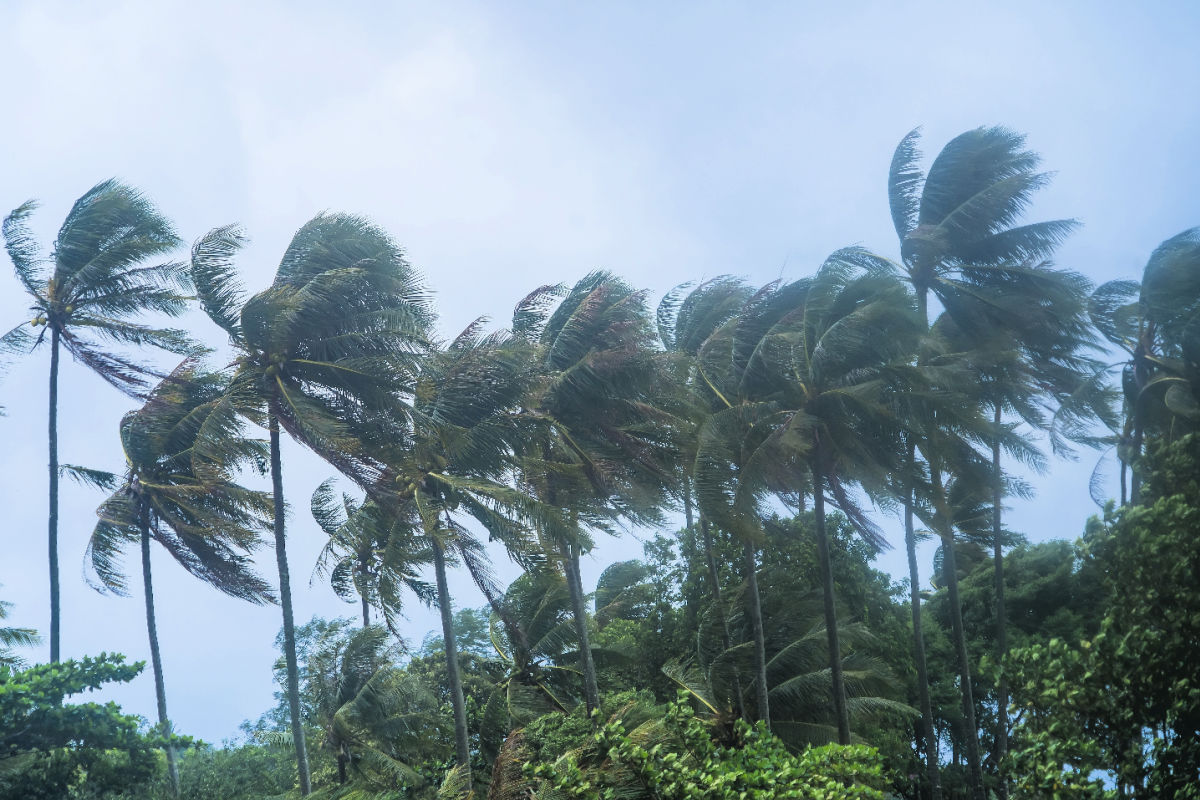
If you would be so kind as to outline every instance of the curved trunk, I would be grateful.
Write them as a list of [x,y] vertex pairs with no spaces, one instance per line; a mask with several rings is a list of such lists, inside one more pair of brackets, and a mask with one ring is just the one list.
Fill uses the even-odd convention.
[[941,800],[938,740],[934,730],[929,684],[929,680],[921,622],[920,581],[916,553],[916,544],[913,507],[914,499],[911,487],[905,502],[905,539],[909,570],[911,611],[912,617],[914,657],[917,672],[921,719],[928,778],[930,785],[932,800]]
[[[148,512],[144,508],[139,516],[141,551],[147,629],[150,648],[160,730],[165,737],[172,733],[167,711],[165,688],[159,643],[157,634],[151,566],[150,539]],[[175,796],[180,795],[180,786],[176,754],[174,747],[168,743],[165,747],[169,776]]]
[[747,540],[743,545],[743,556],[747,579],[748,591],[747,603],[751,618],[755,650],[756,692],[759,720],[764,722],[769,731],[771,726],[769,703],[769,690],[767,682],[765,638],[757,577],[757,565],[755,547]]
[[454,717],[457,764],[469,770],[470,755],[465,704],[458,661],[457,644],[453,626],[452,603],[449,592],[445,565],[444,550],[436,535],[431,536],[440,614],[443,633],[447,671]]
[[839,744],[850,745],[850,730],[845,691],[834,591],[834,580],[826,524],[823,489],[824,483],[823,474],[815,458],[811,468],[814,498],[814,513],[818,554],[822,576],[824,609],[831,674],[833,703],[837,723]]
[[985,800],[979,745],[969,661],[961,613],[961,605],[959,596],[956,558],[953,535],[943,535],[943,563],[950,607],[953,636],[957,652],[964,723],[967,765],[969,772],[973,799]]
[[591,650],[587,615],[579,568],[579,549],[564,542],[560,546],[564,564],[564,569],[580,651],[580,664],[583,673],[586,703],[589,714],[599,707],[598,679]]
[[281,471],[280,436],[278,419],[271,413],[269,421],[271,470],[274,506],[274,535],[280,586],[280,600],[282,609],[286,668],[286,685],[294,746],[296,755],[301,795],[306,796],[311,793],[311,783],[304,731],[302,723],[298,668],[290,580],[286,552],[285,513]]
[[[999,432],[1001,421],[1001,405],[997,403],[994,409],[994,422],[996,433],[992,448],[993,486],[993,537],[996,644],[998,663],[1002,665],[1007,651],[1004,573],[1002,546],[1002,500],[1003,488]],[[1005,672],[1001,668],[997,688],[997,726],[995,734],[995,759],[1000,780],[997,788],[999,800],[1007,800],[1007,787],[1003,771],[1003,761],[1008,749],[1008,688]]]
[[50,590],[50,663],[57,663],[60,659],[61,605],[59,583],[58,540],[59,475],[57,417],[59,360],[60,356],[60,340],[58,328],[51,327],[51,361],[49,381],[48,439],[49,443],[49,494],[48,547]]

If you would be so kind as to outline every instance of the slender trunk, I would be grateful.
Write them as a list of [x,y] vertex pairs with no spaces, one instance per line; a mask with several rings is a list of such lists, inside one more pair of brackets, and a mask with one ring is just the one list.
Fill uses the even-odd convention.
[[286,669],[286,680],[293,740],[296,756],[300,789],[302,797],[311,794],[311,783],[304,731],[302,723],[297,656],[290,579],[286,553],[285,512],[281,468],[279,420],[271,413],[269,420],[271,471],[274,506],[274,534],[280,586],[280,601],[282,607]]
[[769,731],[771,726],[766,664],[765,638],[757,577],[757,565],[755,549],[752,543],[746,540],[743,544],[743,552],[748,588],[747,603],[751,618],[755,650],[756,690],[758,717],[764,723]]
[[1001,666],[997,689],[997,727],[995,735],[995,759],[999,778],[998,789],[999,800],[1007,800],[1007,786],[1003,770],[1003,761],[1008,749],[1008,687],[1003,665],[1007,650],[1004,572],[1002,545],[1003,536],[1002,523],[1002,502],[1003,486],[1000,455],[1000,444],[1001,404],[996,402],[993,421],[996,431],[992,446],[993,488],[993,538],[996,628],[996,645],[998,662]]
[[[150,647],[159,722],[159,727],[164,737],[169,736],[172,732],[167,710],[165,688],[159,642],[157,633],[151,565],[149,518],[148,510],[143,508],[139,515],[139,523],[141,538],[141,552],[147,629]],[[175,748],[169,742],[165,747],[168,767],[168,771],[174,795],[180,795],[180,785]]]
[[360,553],[358,570],[359,574],[359,584],[358,588],[361,602],[361,609],[364,629],[370,625],[370,613],[369,594],[367,568],[364,566],[371,555],[368,553]]
[[837,723],[839,744],[850,745],[850,730],[844,683],[834,591],[834,580],[826,525],[823,490],[824,478],[818,462],[815,457],[812,466],[812,473],[814,500],[814,513],[818,554],[822,576],[824,609],[831,672],[833,704]]
[[941,800],[941,793],[938,747],[938,738],[934,730],[932,709],[929,688],[929,678],[922,629],[921,616],[920,581],[916,553],[916,541],[913,508],[915,502],[911,486],[907,495],[904,514],[905,526],[905,539],[909,570],[911,611],[912,615],[914,658],[916,663],[923,738],[928,777],[932,800]]
[[969,661],[962,619],[958,585],[957,568],[953,534],[942,535],[945,579],[948,591],[953,635],[957,651],[964,724],[967,765],[969,770],[973,799],[985,800],[979,745]]
[[59,330],[55,327],[51,327],[51,361],[49,381],[49,414],[48,429],[49,451],[49,495],[48,546],[50,589],[50,659],[53,664],[60,661],[60,644],[61,612],[59,583],[58,538],[59,475],[57,417],[60,346]]
[[465,704],[458,661],[457,645],[453,625],[451,597],[448,588],[443,547],[435,534],[432,538],[432,543],[440,613],[443,632],[445,655],[454,717],[456,753],[457,763],[469,771],[470,755]]
[[693,509],[691,493],[687,478],[685,476],[683,489],[684,495],[685,524],[689,531],[693,528],[694,521],[693,514]]
[[343,752],[339,752],[337,758],[337,765],[339,785],[345,785],[347,778],[347,770],[346,766],[347,762],[347,755]]
[[586,704],[589,715],[599,707],[598,679],[591,650],[588,623],[579,568],[579,554],[577,548],[565,542],[560,545],[564,563],[564,569],[580,651],[580,665],[583,673]]
[[[719,575],[716,563],[711,528],[702,512],[699,517],[699,526],[701,531],[709,581],[715,605],[721,618],[722,632],[722,640],[724,651],[730,650],[732,643],[728,615],[723,603]],[[735,666],[734,679],[734,696],[735,710],[739,718],[748,719],[743,697],[740,673]]]
[[1124,507],[1127,503],[1127,463],[1122,459],[1120,463],[1120,469],[1119,473],[1120,477],[1120,505]]

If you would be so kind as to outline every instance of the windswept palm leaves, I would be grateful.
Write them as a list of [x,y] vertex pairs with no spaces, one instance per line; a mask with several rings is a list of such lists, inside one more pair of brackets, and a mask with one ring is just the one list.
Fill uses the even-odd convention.
[[[60,347],[112,385],[127,394],[138,396],[153,370],[113,346],[151,346],[182,355],[194,347],[185,332],[144,325],[138,318],[149,311],[174,316],[184,311],[187,274],[179,263],[151,263],[172,253],[181,244],[169,221],[139,192],[112,179],[95,186],[75,202],[59,231],[49,257],[44,257],[27,223],[38,205],[32,200],[15,209],[3,222],[3,238],[17,276],[31,300],[32,321],[10,330],[0,342],[6,355],[28,352],[49,339],[50,355],[49,404],[49,515],[48,528],[51,614],[49,637],[51,662],[59,661],[61,617],[58,556],[58,379]],[[26,331],[28,324],[38,333]]]
[[419,353],[425,344],[432,315],[420,281],[396,244],[380,229],[362,218],[341,213],[317,216],[298,231],[283,256],[271,286],[245,300],[232,260],[245,241],[239,229],[232,226],[215,229],[200,239],[192,249],[191,273],[201,304],[212,321],[225,330],[236,353],[229,389],[211,416],[214,425],[226,425],[238,414],[270,430],[270,466],[273,486],[275,547],[280,579],[288,689],[301,792],[309,795],[311,786],[301,721],[290,581],[286,552],[280,449],[280,427],[365,488],[377,482],[383,466],[364,452],[354,426],[374,413],[390,413],[402,393],[410,391]]

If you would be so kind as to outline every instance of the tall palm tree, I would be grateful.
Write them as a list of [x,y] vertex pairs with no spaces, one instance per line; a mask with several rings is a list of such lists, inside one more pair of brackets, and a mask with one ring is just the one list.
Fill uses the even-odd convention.
[[40,330],[35,337],[22,324],[5,335],[0,344],[7,353],[26,353],[49,339],[50,358],[48,438],[49,442],[49,493],[48,550],[50,581],[50,661],[60,661],[61,614],[58,555],[59,462],[58,447],[58,378],[61,347],[117,389],[135,397],[144,389],[150,369],[111,346],[151,346],[182,355],[194,347],[184,332],[141,324],[137,318],[150,311],[176,316],[185,309],[186,274],[178,262],[146,263],[166,256],[181,244],[171,224],[141,193],[112,179],[96,185],[75,202],[58,233],[49,258],[44,258],[27,222],[37,207],[36,201],[27,201],[5,218],[2,229],[6,248],[19,280],[31,298],[32,328]]
[[424,347],[432,320],[429,302],[419,277],[387,234],[363,218],[344,214],[322,214],[305,224],[293,238],[283,256],[271,286],[247,299],[236,276],[232,258],[246,241],[237,226],[218,227],[201,238],[192,249],[191,274],[203,309],[228,335],[235,354],[232,379],[224,398],[216,403],[207,425],[218,431],[239,415],[268,429],[273,499],[273,525],[283,619],[287,688],[301,793],[310,794],[311,784],[302,724],[290,579],[287,557],[280,440],[281,428],[363,487],[375,484],[383,467],[365,453],[353,424],[396,404],[398,393],[411,388],[419,352]]
[[[660,374],[664,377],[661,393],[681,429],[679,477],[688,530],[694,530],[693,507],[697,437],[707,417],[720,409],[720,401],[704,384],[697,367],[696,360],[705,341],[717,330],[736,317],[755,291],[743,281],[729,276],[721,276],[694,286],[687,282],[670,291],[659,304],[657,312],[658,332],[666,354]],[[699,529],[710,590],[717,608],[723,608],[721,584],[713,546],[713,532],[706,517],[699,513]],[[730,648],[727,623],[724,648]],[[724,622],[726,616],[723,609],[720,613]]]
[[370,445],[387,469],[371,491],[395,519],[411,519],[432,554],[455,724],[456,755],[459,766],[469,770],[470,753],[465,703],[459,669],[447,568],[452,559],[461,559],[491,601],[495,599],[483,546],[461,520],[464,515],[478,522],[520,562],[533,566],[526,556],[536,549],[530,544],[528,531],[535,521],[548,521],[536,502],[505,482],[512,468],[514,449],[524,430],[517,411],[526,389],[527,355],[503,334],[483,335],[480,319],[447,345],[429,352],[422,362],[411,405],[400,424],[383,428]]
[[330,539],[323,548],[314,569],[313,581],[319,577],[328,580],[337,595],[347,602],[360,601],[364,628],[370,624],[370,608],[376,608],[389,630],[396,634],[403,590],[408,589],[424,603],[431,604],[436,600],[435,590],[420,578],[420,567],[429,563],[433,554],[420,543],[411,518],[398,516],[374,499],[361,503],[344,492],[338,497],[334,489],[334,478],[322,483],[313,494],[311,504],[312,516]]
[[[1025,137],[1002,127],[983,127],[958,135],[943,148],[925,175],[920,168],[919,131],[914,130],[902,139],[893,157],[888,182],[890,207],[901,248],[903,271],[915,290],[919,313],[928,327],[930,294],[966,335],[986,340],[990,332],[1008,331],[1016,347],[1037,346],[1031,333],[1053,330],[1059,300],[1069,299],[1059,334],[1077,334],[1086,330],[1077,311],[1087,282],[1075,273],[1051,269],[1045,260],[1077,225],[1072,219],[1017,224],[1035,192],[1049,182],[1049,173],[1039,172],[1039,155],[1025,148]],[[984,790],[965,641],[958,637],[964,712],[968,726],[967,747],[974,796],[982,800]],[[939,435],[923,437],[921,450],[934,490],[944,489],[937,453]],[[950,593],[956,597],[955,570],[949,569]],[[914,558],[910,556],[912,586],[918,585]],[[993,485],[1001,486],[998,456]],[[1000,424],[993,422],[994,439],[1000,436]],[[954,532],[938,531],[947,543]],[[954,547],[946,547],[947,558],[953,560]],[[928,719],[926,698],[922,697],[923,715]],[[931,779],[938,781],[931,762]],[[1007,401],[999,400],[1001,415]]]
[[[599,693],[580,572],[580,555],[590,547],[589,530],[616,532],[618,522],[649,523],[657,520],[673,475],[673,442],[667,415],[655,407],[654,388],[653,332],[643,294],[607,272],[593,272],[568,289],[560,286],[541,287],[521,301],[514,312],[513,335],[533,347],[537,374],[524,403],[527,415],[542,422],[522,454],[521,481],[525,490],[548,508],[563,509],[566,519],[554,530],[543,528],[542,535],[552,546],[565,571],[578,640],[588,713],[599,705]],[[556,297],[562,300],[550,311]]]
[[[758,472],[762,475],[757,490],[795,497],[806,488],[812,490],[833,688],[833,703],[840,741],[849,743],[850,729],[841,669],[839,634],[825,516],[826,496],[842,509],[873,546],[883,546],[883,539],[851,497],[847,487],[855,482],[879,493],[888,483],[889,475],[899,467],[891,444],[899,435],[888,393],[909,379],[905,365],[920,333],[910,293],[885,268],[882,260],[854,247],[832,255],[813,278],[762,290],[732,324],[729,346],[709,349],[734,368],[715,388],[729,403],[727,414],[748,403],[758,405],[757,436],[762,442],[735,471],[739,485]],[[720,471],[705,480],[710,505],[737,508],[737,494],[724,504],[717,502],[730,479],[719,480]],[[710,447],[701,457],[719,463],[721,455]],[[750,513],[733,514],[731,521],[753,519]],[[766,462],[767,454],[795,470]],[[706,374],[716,374],[705,360]]]
[[[127,468],[120,477],[94,470],[69,469],[78,477],[115,490],[97,511],[100,518],[90,538],[88,551],[98,590],[126,594],[127,585],[121,562],[121,551],[137,542],[140,546],[146,618],[160,727],[164,736],[171,733],[156,620],[150,558],[151,541],[159,542],[188,572],[230,596],[261,604],[275,601],[270,587],[254,573],[248,554],[261,544],[260,533],[269,526],[271,503],[269,495],[244,488],[233,480],[233,471],[248,460],[260,465],[265,461],[262,443],[244,440],[238,431],[224,431],[220,442],[197,443],[197,437],[214,405],[222,395],[226,384],[222,376],[201,372],[195,359],[187,359],[151,392],[144,406],[123,417],[119,431]],[[174,748],[167,746],[169,772],[176,794],[179,788]]]

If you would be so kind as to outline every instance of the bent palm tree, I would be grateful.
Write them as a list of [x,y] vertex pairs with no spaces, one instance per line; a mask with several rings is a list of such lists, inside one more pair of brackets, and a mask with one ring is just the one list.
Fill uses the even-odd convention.
[[[92,470],[71,469],[79,477],[104,485],[120,484],[98,510],[99,519],[88,545],[89,559],[98,580],[94,585],[102,591],[126,594],[126,580],[121,568],[121,551],[136,542],[140,544],[146,616],[160,727],[165,736],[170,733],[150,565],[150,542],[158,542],[191,574],[228,595],[258,604],[275,601],[269,586],[254,573],[248,555],[261,544],[260,533],[269,526],[271,500],[268,494],[247,489],[233,481],[233,471],[249,459],[261,466],[265,458],[261,443],[244,440],[238,430],[223,430],[219,441],[198,442],[198,436],[225,389],[222,377],[201,373],[192,359],[184,362],[153,390],[144,406],[125,415],[119,431],[127,467],[121,478]],[[178,794],[178,777],[174,749],[167,747],[169,774]]]
[[482,321],[477,321],[446,346],[428,353],[422,361],[406,423],[399,427],[382,427],[371,443],[378,458],[387,467],[382,478],[371,490],[383,508],[396,519],[411,518],[433,557],[454,716],[458,765],[467,771],[470,758],[465,702],[462,690],[447,573],[448,561],[460,557],[490,601],[496,601],[482,546],[459,519],[464,515],[477,521],[520,562],[532,567],[528,554],[535,549],[528,540],[528,524],[545,523],[556,515],[504,482],[513,465],[513,450],[524,429],[516,411],[526,389],[527,363],[524,352],[502,334],[481,335]]
[[[575,622],[588,711],[598,707],[599,693],[579,566],[581,553],[589,548],[588,528],[613,532],[618,521],[645,523],[656,521],[672,477],[672,434],[664,413],[655,408],[652,331],[643,295],[609,273],[595,271],[567,290],[557,286],[538,289],[519,303],[514,314],[513,334],[533,348],[537,374],[524,404],[528,415],[542,422],[522,453],[520,480],[525,490],[547,507],[566,511],[561,527],[540,530],[564,568]],[[551,313],[554,297],[564,296]]]
[[170,224],[140,192],[110,179],[95,186],[75,202],[58,233],[49,260],[43,257],[27,222],[38,204],[32,200],[15,209],[3,222],[3,238],[18,278],[32,300],[32,327],[42,329],[36,338],[19,325],[0,340],[6,353],[28,352],[49,338],[50,355],[49,398],[49,503],[48,536],[51,617],[49,636],[51,662],[60,661],[61,608],[59,590],[58,540],[59,470],[57,413],[60,348],[65,348],[72,356],[118,389],[135,397],[145,386],[149,368],[112,349],[111,345],[151,346],[182,355],[194,347],[184,332],[141,325],[135,318],[149,311],[178,316],[185,308],[186,273],[178,263],[146,264],[173,251],[181,243]]
[[227,395],[215,405],[209,426],[229,425],[238,414],[269,429],[275,545],[279,573],[288,695],[301,792],[309,795],[311,784],[302,726],[290,577],[287,560],[280,440],[281,428],[365,488],[378,480],[383,467],[364,453],[352,424],[395,405],[397,393],[411,387],[418,353],[424,346],[431,321],[428,301],[417,275],[404,259],[400,248],[380,229],[360,217],[341,214],[318,215],[298,231],[283,256],[271,286],[246,300],[231,261],[245,239],[234,225],[216,229],[198,240],[192,251],[191,272],[201,304],[211,319],[228,334],[236,354]]
[[364,628],[370,624],[370,608],[378,609],[388,630],[397,633],[397,616],[402,605],[401,594],[406,588],[428,605],[436,600],[435,590],[420,578],[419,568],[431,560],[432,556],[427,547],[420,544],[413,519],[397,515],[373,499],[361,504],[343,492],[340,498],[335,496],[333,478],[322,483],[312,495],[311,514],[330,540],[322,549],[312,578],[326,578],[337,595],[346,602],[360,601]]
[[[986,341],[997,331],[1007,331],[1017,349],[1042,346],[1035,334],[1053,332],[1055,348],[1065,343],[1068,362],[1090,339],[1079,311],[1087,282],[1075,273],[1053,270],[1044,261],[1078,225],[1073,219],[1017,224],[1036,191],[1047,184],[1051,175],[1038,171],[1039,155],[1026,149],[1024,136],[1001,127],[983,127],[958,135],[943,148],[925,175],[919,167],[919,131],[911,131],[899,144],[893,158],[888,180],[889,202],[896,231],[900,240],[903,271],[915,290],[919,313],[928,327],[930,293],[967,337]],[[984,789],[965,641],[958,641],[963,708],[968,728],[968,760],[974,796],[982,800]],[[942,483],[936,456],[938,437],[931,428],[922,453],[935,488]],[[936,754],[927,742],[930,775],[937,794]],[[1076,334],[1081,338],[1072,346],[1062,336]],[[1002,485],[997,458],[994,486]],[[1005,748],[1003,733],[997,737],[998,750]],[[1000,424],[993,424],[993,437],[1000,438]],[[938,531],[947,542],[954,534],[949,531]],[[922,697],[923,715],[928,719],[926,698]],[[1056,303],[1066,300],[1061,317]],[[910,577],[913,586],[920,584],[915,572]],[[1001,412],[1008,401],[1000,399]]]
[[[708,347],[705,376],[715,379],[722,362],[729,367],[712,386],[730,407],[717,415],[744,420],[746,408],[756,408],[754,425],[743,426],[758,442],[740,464],[721,456],[713,425],[702,459],[723,468],[708,473],[705,489],[707,503],[733,525],[760,527],[756,498],[768,493],[798,501],[798,494],[809,485],[814,499],[818,553],[821,567],[834,705],[840,741],[848,744],[850,733],[843,686],[831,562],[825,524],[826,491],[873,546],[882,546],[882,538],[851,498],[846,484],[857,483],[879,493],[898,466],[892,442],[900,435],[888,394],[909,379],[903,366],[914,347],[919,330],[910,296],[896,279],[887,274],[880,259],[853,247],[833,254],[813,278],[761,290],[733,324],[722,347],[718,336]],[[764,652],[759,665],[760,704],[766,691]]]

